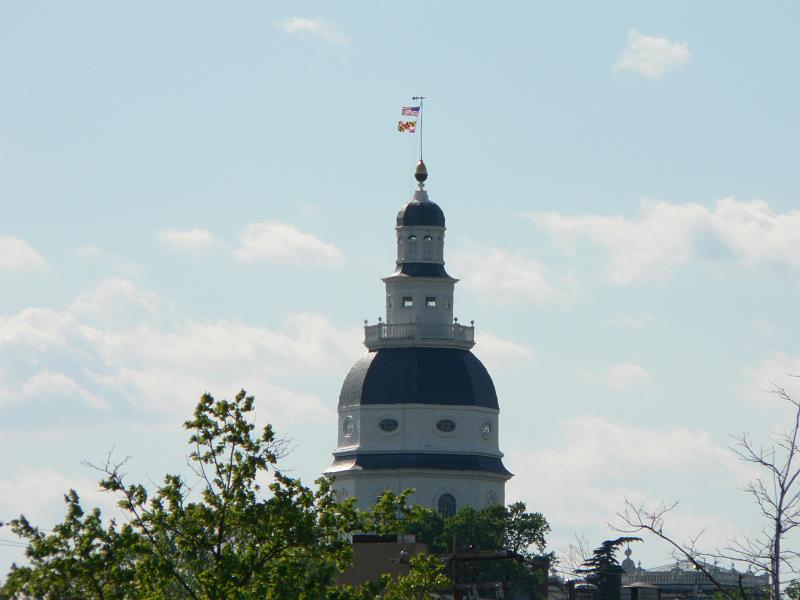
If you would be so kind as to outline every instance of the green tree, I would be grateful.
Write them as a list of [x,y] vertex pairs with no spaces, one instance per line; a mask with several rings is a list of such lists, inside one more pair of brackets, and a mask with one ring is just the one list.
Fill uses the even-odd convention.
[[65,519],[48,534],[30,524],[24,515],[12,523],[13,530],[29,543],[26,553],[31,566],[13,567],[0,593],[0,597],[68,598],[103,598],[109,600],[129,598],[134,594],[135,566],[138,538],[129,526],[118,528],[114,520],[105,525],[97,508],[85,515],[75,490],[71,490],[64,498],[67,508]]
[[431,554],[420,554],[411,558],[409,562],[409,575],[385,580],[383,589],[377,597],[386,600],[421,600],[431,597],[431,594],[449,587],[450,581],[444,572],[445,567],[440,558]]
[[508,550],[518,555],[521,560],[487,561],[470,563],[468,578],[483,581],[508,581],[511,586],[509,597],[535,597],[544,582],[552,554],[545,554],[546,536],[551,529],[544,516],[539,513],[528,512],[525,503],[518,502],[507,507],[491,506],[481,510],[465,507],[452,517],[445,519],[438,513],[422,507],[414,506],[404,512],[397,506],[386,504],[384,514],[398,518],[393,526],[396,533],[414,533],[418,541],[426,543],[432,553],[445,554],[457,550],[470,549],[492,551]]
[[794,579],[786,586],[785,593],[789,600],[800,600],[800,580]]
[[[251,416],[254,400],[242,390],[233,401],[217,400],[205,393],[185,427],[190,433],[190,463],[202,489],[196,494],[180,475],[167,474],[151,495],[143,485],[127,483],[119,465],[105,464],[101,488],[120,497],[119,505],[129,519],[121,528],[112,521],[105,526],[98,509],[86,516],[74,491],[67,496],[67,517],[50,534],[30,524],[23,516],[11,523],[13,531],[29,543],[26,553],[31,566],[13,567],[0,592],[0,598],[61,598],[171,598],[200,600],[323,598],[351,557],[349,545],[342,533],[360,529],[361,517],[350,502],[337,503],[328,481],[321,478],[315,491],[275,470],[280,446],[270,425],[256,433]],[[266,494],[260,482],[269,470],[273,478]]]
[[578,569],[578,573],[584,575],[587,581],[597,586],[597,600],[618,600],[621,592],[621,577],[623,570],[616,558],[616,552],[623,545],[635,541],[643,541],[639,537],[620,537],[616,539],[604,541],[583,564],[582,568]]

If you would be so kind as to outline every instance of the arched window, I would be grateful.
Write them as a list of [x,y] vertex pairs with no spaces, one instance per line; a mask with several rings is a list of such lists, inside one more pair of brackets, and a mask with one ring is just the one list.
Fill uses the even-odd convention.
[[408,241],[406,247],[407,257],[412,258],[416,258],[417,252],[417,236],[413,234],[408,236]]
[[432,245],[433,244],[431,235],[425,235],[423,238],[423,258],[432,258],[433,254]]
[[454,516],[456,513],[456,501],[454,496],[449,493],[444,493],[439,498],[437,504],[437,510],[443,517],[448,518]]

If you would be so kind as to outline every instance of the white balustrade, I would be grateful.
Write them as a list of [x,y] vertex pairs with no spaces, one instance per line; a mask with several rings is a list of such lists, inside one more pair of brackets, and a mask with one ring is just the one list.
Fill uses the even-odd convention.
[[365,345],[370,349],[382,347],[417,346],[434,346],[470,348],[474,345],[474,326],[465,326],[458,323],[403,323],[399,324],[380,323],[373,325],[365,325]]

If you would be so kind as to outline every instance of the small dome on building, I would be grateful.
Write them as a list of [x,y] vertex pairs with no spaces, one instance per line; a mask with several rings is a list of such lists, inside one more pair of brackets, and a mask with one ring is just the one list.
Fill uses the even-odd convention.
[[622,561],[620,565],[626,574],[633,574],[636,570],[636,566],[634,562],[631,558],[632,551],[629,545],[625,551],[626,558]]
[[467,350],[413,347],[408,348],[385,348],[367,354],[357,361],[346,377],[340,394],[339,407],[373,404],[429,404],[459,406],[478,406],[498,410],[498,401],[494,385],[488,372],[480,360]]
[[431,201],[427,200],[421,201],[414,199],[407,203],[397,214],[397,226],[426,226],[445,227],[445,219],[443,211],[438,205]]

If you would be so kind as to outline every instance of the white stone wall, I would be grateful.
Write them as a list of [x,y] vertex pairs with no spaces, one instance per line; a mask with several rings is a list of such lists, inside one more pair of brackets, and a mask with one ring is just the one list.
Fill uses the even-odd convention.
[[409,501],[436,510],[439,497],[446,492],[455,496],[457,510],[469,505],[479,511],[493,503],[505,505],[504,481],[502,477],[470,472],[416,471],[409,469],[391,471],[359,472],[355,475],[351,472],[338,473],[335,477],[333,486],[339,498],[357,497],[357,507],[365,509],[371,507],[382,492],[388,489],[398,493],[410,488],[416,489],[414,493]]
[[[448,324],[453,322],[453,307],[454,281],[443,279],[430,279],[399,277],[391,277],[384,279],[386,286],[386,323],[444,323]],[[437,300],[435,308],[426,306],[426,297],[433,297]],[[411,297],[413,305],[409,308],[403,305],[403,297]]]
[[[357,452],[389,452],[467,454],[477,454],[500,458],[498,410],[480,407],[416,404],[387,404],[359,406],[339,409],[339,432],[337,448],[333,455],[345,455]],[[505,476],[487,473],[432,470],[397,469],[374,471],[345,471],[336,474],[334,488],[340,497],[357,496],[359,507],[368,508],[386,488],[398,493],[408,488],[416,489],[412,502],[436,509],[439,497],[446,492],[455,496],[458,509],[466,505],[480,510],[492,502],[504,503]],[[453,432],[441,432],[435,425],[444,418],[456,423]],[[397,428],[389,432],[383,431],[379,425],[385,418],[397,421]]]
[[[499,410],[473,406],[455,406],[420,404],[387,404],[383,405],[362,405],[339,409],[339,429],[337,449],[334,454],[350,453],[357,450],[367,452],[431,452],[477,454],[495,457],[502,457],[499,447]],[[435,425],[442,419],[450,419],[457,425],[452,432],[442,432]],[[379,423],[385,419],[397,420],[398,428],[390,432],[383,431]]]

